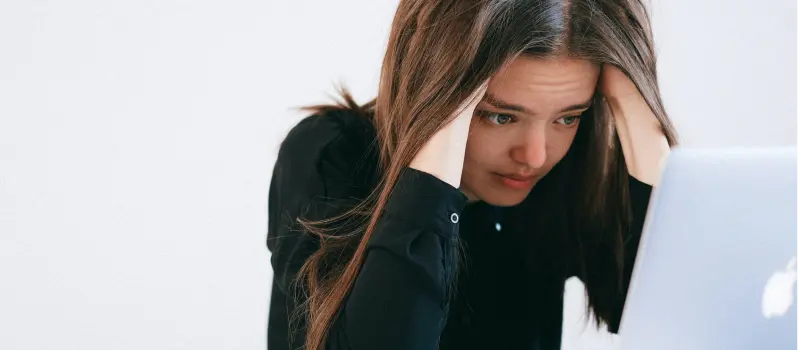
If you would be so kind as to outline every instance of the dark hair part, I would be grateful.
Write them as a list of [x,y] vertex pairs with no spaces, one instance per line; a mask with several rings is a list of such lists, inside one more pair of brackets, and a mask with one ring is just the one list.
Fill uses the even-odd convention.
[[[512,59],[522,56],[542,58],[568,56],[616,66],[631,78],[658,119],[670,145],[676,145],[676,134],[662,104],[657,81],[655,53],[649,18],[644,4],[638,0],[402,0],[395,15],[382,70],[377,98],[361,107],[345,92],[339,105],[311,107],[316,112],[344,109],[359,113],[372,120],[377,132],[381,177],[376,189],[362,202],[343,215],[317,222],[299,220],[306,230],[320,237],[321,248],[306,261],[297,279],[305,302],[301,316],[306,326],[305,345],[308,350],[323,350],[328,329],[336,317],[363,264],[366,246],[401,171],[408,165],[424,143],[449,122],[456,109],[485,81]],[[550,205],[540,207],[526,201],[511,210],[515,236],[531,239],[531,267],[555,274],[575,273],[586,284],[589,306],[597,320],[613,324],[624,300],[622,252],[631,224],[627,169],[613,121],[602,96],[596,93],[594,106],[588,110],[569,152],[533,190]],[[525,225],[533,214],[537,227]],[[331,230],[342,231],[344,226],[348,234],[330,234]]]

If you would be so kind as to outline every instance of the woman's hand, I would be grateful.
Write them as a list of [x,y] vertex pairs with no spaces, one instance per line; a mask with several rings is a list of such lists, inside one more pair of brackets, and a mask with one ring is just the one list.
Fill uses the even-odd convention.
[[412,161],[408,167],[428,173],[451,185],[456,188],[460,186],[467,141],[470,125],[475,108],[486,92],[487,84],[485,83],[472,94],[468,100],[464,102],[458,110],[454,120],[436,133],[422,148]]
[[667,139],[661,130],[661,124],[631,79],[623,72],[613,65],[605,64],[602,69],[598,87],[606,99],[614,120],[617,132],[620,138],[624,156],[629,174],[640,181],[653,186],[660,181],[662,162],[669,153],[670,149]]

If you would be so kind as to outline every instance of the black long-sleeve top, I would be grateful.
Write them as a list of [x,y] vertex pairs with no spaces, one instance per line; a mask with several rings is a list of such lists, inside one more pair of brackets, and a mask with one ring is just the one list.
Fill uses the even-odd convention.
[[[357,279],[328,334],[326,349],[378,350],[457,349],[508,349],[541,350],[560,349],[564,284],[569,275],[541,274],[526,268],[523,262],[524,251],[503,235],[503,209],[482,202],[472,203],[457,189],[427,173],[408,168],[403,171],[369,242],[365,260]],[[267,244],[270,251],[274,277],[268,323],[268,350],[301,349],[305,335],[303,322],[292,336],[290,320],[297,307],[292,282],[303,263],[320,245],[315,237],[301,230],[295,219],[301,217],[310,220],[328,218],[349,209],[374,189],[378,164],[374,144],[376,131],[368,119],[351,112],[339,111],[307,117],[293,128],[281,145],[269,191],[269,220]],[[629,177],[633,213],[632,238],[625,245],[625,283],[628,283],[652,187]],[[457,281],[453,298],[446,297],[455,277]],[[462,259],[453,259],[460,244],[463,248]],[[457,265],[469,267],[457,271]]]

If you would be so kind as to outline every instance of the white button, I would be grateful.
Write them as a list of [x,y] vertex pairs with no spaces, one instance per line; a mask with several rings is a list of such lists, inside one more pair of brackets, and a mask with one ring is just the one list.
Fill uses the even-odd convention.
[[450,217],[450,219],[452,223],[458,223],[459,219],[459,217],[457,213],[452,213]]
[[501,227],[502,228],[500,223],[495,223],[495,227],[496,231],[500,232],[501,231]]

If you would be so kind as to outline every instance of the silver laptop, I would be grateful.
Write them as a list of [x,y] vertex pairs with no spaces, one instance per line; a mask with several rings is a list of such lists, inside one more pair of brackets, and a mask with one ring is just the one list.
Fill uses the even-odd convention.
[[796,148],[747,150],[703,150],[675,149],[669,157],[660,184],[653,192],[619,333],[622,350],[692,349],[759,350],[797,349],[796,272],[797,240],[797,171]]

